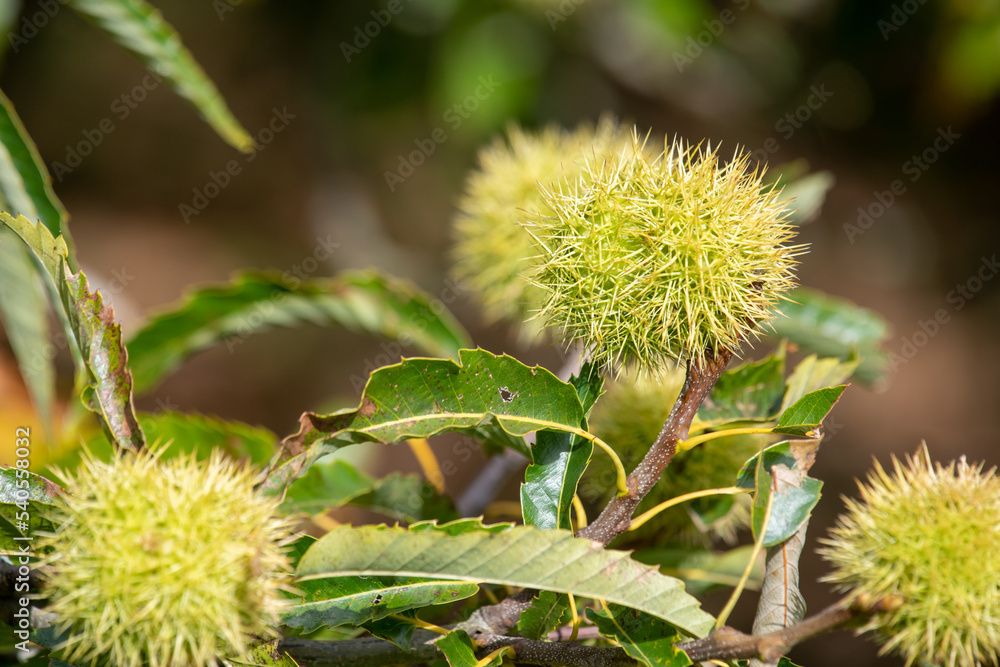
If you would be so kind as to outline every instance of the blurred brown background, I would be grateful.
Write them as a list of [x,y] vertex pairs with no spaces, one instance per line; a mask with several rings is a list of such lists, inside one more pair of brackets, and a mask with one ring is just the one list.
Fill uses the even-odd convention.
[[[655,132],[744,146],[776,165],[802,158],[837,178],[821,216],[800,230],[811,249],[800,269],[801,282],[877,310],[892,323],[889,350],[901,355],[908,342],[918,343],[877,389],[854,385],[839,404],[814,473],[827,484],[810,533],[822,536],[871,459],[910,452],[925,438],[934,457],[997,461],[998,281],[991,260],[1000,250],[996,205],[1000,73],[1000,3],[992,0],[907,0],[895,3],[827,0],[563,0],[407,0],[356,2],[218,0],[198,2],[156,1],[253,135],[278,117],[281,128],[251,162],[228,147],[167,87],[154,85],[140,64],[73,13],[61,8],[27,40],[6,51],[1,82],[57,179],[83,268],[111,299],[128,335],[151,313],[175,300],[193,283],[225,279],[238,268],[302,268],[318,278],[346,268],[377,266],[417,282],[435,297],[446,293],[453,205],[478,148],[513,119],[533,128],[553,121],[571,126],[609,111]],[[294,430],[300,411],[353,403],[358,394],[350,379],[384,351],[377,342],[339,330],[307,328],[263,334],[201,354],[138,405],[142,410],[185,409],[262,424],[282,434]],[[900,664],[877,655],[873,644],[841,633],[802,645],[791,657],[803,666]],[[452,306],[480,346],[553,367],[560,365],[558,349],[527,349],[505,328],[484,326],[474,303],[463,294]],[[828,586],[813,584],[824,568],[810,550],[802,567],[812,610],[835,599]],[[38,3],[2,2],[0,12],[10,34],[26,35],[24,19],[41,10]],[[241,170],[196,214],[184,213],[231,159]],[[399,168],[439,127],[447,138],[410,173]],[[0,401],[9,406],[22,402],[20,389],[7,378],[0,385]],[[748,628],[756,598],[748,593],[732,623]],[[914,336],[941,308],[948,317],[930,336]],[[447,482],[458,493],[472,474],[468,467]],[[93,149],[73,167],[72,151],[83,141]],[[413,466],[402,454],[381,467]],[[108,118],[114,131],[93,134]]]

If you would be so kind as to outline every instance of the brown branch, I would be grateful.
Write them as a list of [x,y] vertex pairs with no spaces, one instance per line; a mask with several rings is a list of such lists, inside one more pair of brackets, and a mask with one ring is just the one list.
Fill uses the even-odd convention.
[[[599,541],[606,545],[628,528],[636,506],[656,483],[675,455],[678,442],[686,438],[695,414],[724,371],[732,355],[727,349],[708,355],[704,363],[689,362],[685,384],[657,439],[645,457],[628,478],[629,495],[612,499],[597,520],[579,532],[578,536]],[[503,646],[512,646],[517,654],[517,662],[544,666],[567,665],[578,667],[634,667],[637,663],[618,647],[587,647],[574,642],[549,642],[506,636],[536,595],[536,591],[525,589],[496,604],[477,609],[468,620],[456,626],[467,631],[480,645],[484,654]],[[408,652],[386,641],[369,638],[329,643],[298,639],[283,640],[278,646],[298,661],[313,664],[348,664],[376,667],[404,662],[422,662],[441,655],[433,644],[415,641]]]
[[627,655],[620,647],[595,647],[582,645],[574,641],[554,642],[527,639],[518,637],[496,636],[479,638],[481,648],[476,654],[484,656],[492,651],[504,646],[512,646],[516,655],[513,661],[517,664],[527,664],[545,667],[634,667],[640,663]]
[[[897,609],[903,603],[899,597],[888,597],[880,600],[857,599],[852,602],[843,600],[800,622],[778,631],[761,635],[749,635],[728,627],[721,628],[705,638],[675,645],[695,663],[712,660],[758,659],[775,663],[794,646],[811,637],[852,624],[873,614]],[[432,633],[420,629],[414,631],[410,650],[406,651],[387,641],[373,638],[333,642],[321,642],[294,638],[281,641],[277,647],[302,664],[318,665],[329,664],[375,667],[397,664],[426,662],[442,656],[437,647],[427,641],[437,637]],[[588,647],[573,641],[544,641],[479,633],[475,638],[481,657],[500,647],[509,646],[516,651],[516,663],[555,667],[634,667],[637,663],[619,647]],[[588,627],[587,638],[601,637]]]
[[793,647],[805,639],[839,628],[853,621],[877,613],[897,608],[903,602],[897,598],[888,598],[872,602],[861,600],[850,603],[843,600],[832,605],[815,615],[781,630],[761,635],[748,635],[726,626],[701,639],[679,644],[675,647],[684,651],[693,663],[714,659],[723,660],[758,659],[768,663],[775,663]]
[[[728,364],[732,354],[728,349],[713,353],[707,353],[704,363],[689,362],[685,384],[657,439],[644,458],[628,478],[629,495],[613,498],[594,522],[576,534],[580,537],[598,541],[606,545],[619,535],[627,530],[636,507],[658,480],[675,455],[678,442],[686,438],[692,421],[702,403],[709,394]],[[517,622],[521,614],[538,591],[525,589],[496,605],[480,608],[463,624],[470,635],[505,635]]]
[[644,458],[628,478],[629,495],[614,497],[594,522],[578,532],[578,536],[598,541],[606,545],[628,529],[635,509],[644,496],[652,489],[674,457],[678,442],[686,438],[692,421],[697,411],[724,371],[733,354],[728,350],[722,350],[715,353],[708,353],[704,363],[689,361],[685,384],[657,439]]
[[318,665],[352,665],[356,667],[379,667],[390,665],[421,663],[441,657],[439,649],[432,644],[414,642],[410,651],[405,651],[386,640],[371,637],[361,639],[325,642],[298,638],[283,639],[278,644],[278,651],[286,653],[299,664]]
[[[443,657],[441,651],[429,641],[439,635],[419,630],[414,632],[414,639],[408,652],[387,641],[375,638],[333,642],[326,642],[295,638],[282,640],[278,645],[279,652],[285,652],[300,664],[317,665],[351,665],[355,667],[384,667],[389,665],[423,663]],[[573,642],[552,642],[514,637],[489,635],[477,637],[477,655],[482,657],[499,648],[509,646],[515,650],[517,663],[550,667],[561,666],[584,667],[635,667],[638,663],[618,647],[592,647]]]

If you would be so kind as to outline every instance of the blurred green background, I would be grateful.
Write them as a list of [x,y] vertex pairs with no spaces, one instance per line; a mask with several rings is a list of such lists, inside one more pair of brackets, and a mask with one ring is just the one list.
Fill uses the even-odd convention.
[[[82,267],[113,303],[128,337],[151,313],[180,297],[186,287],[253,266],[322,276],[372,265],[411,279],[450,305],[481,346],[554,368],[561,364],[558,347],[526,348],[506,327],[485,326],[474,302],[447,278],[453,206],[479,147],[514,120],[533,128],[553,122],[571,126],[611,112],[645,130],[746,148],[774,167],[800,159],[837,179],[819,218],[802,227],[800,239],[812,245],[800,269],[801,282],[879,311],[893,326],[888,350],[899,355],[883,386],[852,386],[834,412],[814,474],[827,484],[810,533],[822,536],[872,458],[912,452],[926,438],[934,458],[998,461],[998,323],[1000,229],[990,197],[997,186],[1000,114],[1000,3],[995,0],[908,0],[897,2],[818,0],[401,0],[360,2],[217,0],[156,2],[262,147],[251,160],[225,145],[179,97],[153,81],[139,63],[56,1],[0,3],[5,49],[1,83],[56,178],[55,189],[67,207]],[[185,409],[262,424],[280,433],[293,432],[301,411],[357,400],[357,382],[373,364],[395,361],[380,343],[339,330],[301,329],[259,335],[203,353],[138,405],[142,410]],[[802,665],[902,664],[876,655],[875,645],[842,633],[811,641],[791,654]],[[0,423],[24,421],[28,404],[8,348],[0,348]],[[810,549],[801,568],[808,602],[815,611],[835,598],[828,586],[813,584],[825,569]],[[459,493],[481,461],[474,456],[447,484]],[[756,599],[748,593],[731,623],[748,629]],[[379,464],[385,469],[415,466],[404,454]],[[241,169],[220,189],[221,174],[233,159]],[[71,390],[68,358],[63,360],[63,396]],[[93,150],[75,160],[81,141]],[[94,133],[106,119],[114,130]],[[439,444],[441,457],[456,455]]]

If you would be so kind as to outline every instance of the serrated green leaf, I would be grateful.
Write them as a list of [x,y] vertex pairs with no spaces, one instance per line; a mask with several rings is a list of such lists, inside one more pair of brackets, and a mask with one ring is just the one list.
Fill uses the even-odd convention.
[[132,403],[132,380],[127,364],[127,353],[122,342],[120,326],[114,321],[113,308],[105,304],[99,292],[91,292],[83,272],[71,273],[68,267],[68,251],[64,238],[55,238],[43,224],[31,222],[21,215],[16,219],[0,211],[0,221],[15,232],[32,251],[34,259],[47,275],[47,284],[55,302],[62,306],[57,310],[71,340],[79,375],[82,379],[81,395],[85,405],[99,417],[102,428],[121,448],[138,449],[144,446],[144,437],[135,415]]
[[[342,624],[361,625],[378,630],[381,636],[389,634],[395,637],[394,643],[409,651],[408,640],[412,635],[412,624],[401,626],[387,617],[399,613],[407,616],[408,610],[465,599],[478,592],[478,585],[465,582],[444,582],[418,578],[386,577],[344,577],[337,579],[320,579],[300,582],[295,588],[303,595],[282,615],[282,623],[291,627],[304,628],[307,632],[324,625],[333,626]],[[302,536],[289,547],[289,556],[294,566],[298,566],[302,558],[317,541],[313,536]]]
[[63,489],[53,482],[32,472],[14,467],[0,467],[0,504],[10,505],[26,501],[52,506],[56,504],[58,496],[63,493]]
[[[449,633],[434,642],[444,655],[450,667],[477,667],[478,663],[475,653],[475,649],[468,634],[463,630],[458,629]],[[502,660],[502,656],[498,656],[488,663],[490,666],[499,664]]]
[[549,633],[567,624],[570,620],[572,615],[569,607],[569,599],[567,595],[550,591],[541,591],[521,614],[516,627],[517,634],[528,639],[539,640],[546,639]]
[[232,114],[218,90],[182,43],[180,36],[162,17],[160,12],[143,0],[70,0],[68,5],[107,33],[114,40],[137,56],[156,75],[167,79],[176,92],[190,102],[203,118],[227,143],[244,152],[250,153],[254,147],[253,140]]
[[[258,466],[266,464],[273,455],[278,438],[275,434],[266,428],[194,413],[170,412],[155,413],[137,413],[137,420],[150,442],[165,448],[160,456],[165,460],[183,454],[193,454],[200,460],[208,459],[215,451],[220,451],[234,459],[247,460]],[[88,451],[99,459],[108,462],[116,454],[105,433],[92,433],[83,440]],[[82,459],[82,447],[64,450],[55,460],[48,461],[42,473],[56,468],[73,471]]]
[[698,426],[709,427],[735,421],[768,420],[776,414],[784,391],[785,352],[783,347],[775,354],[756,362],[747,362],[723,374],[697,413]]
[[572,385],[563,382],[541,367],[530,368],[509,356],[497,356],[481,349],[459,351],[459,364],[449,359],[407,359],[398,364],[381,368],[371,374],[358,409],[323,415],[307,412],[300,417],[301,431],[284,439],[281,452],[266,474],[261,487],[266,493],[279,493],[291,481],[302,474],[320,457],[340,447],[361,442],[396,443],[410,438],[425,437],[448,431],[474,432],[483,424],[492,423],[517,437],[538,429],[557,429],[577,431],[584,418],[584,410]]
[[433,485],[418,475],[395,473],[375,482],[371,490],[352,499],[349,504],[359,507],[363,507],[400,521],[413,522],[433,520],[450,521],[457,519],[458,515],[450,499],[438,493]]
[[33,541],[14,538],[31,538],[39,531],[49,531],[55,528],[52,522],[52,511],[57,502],[57,498],[63,491],[59,485],[37,474],[16,467],[0,467],[0,553],[18,553],[21,547],[26,545],[31,546]]
[[408,622],[403,619],[415,619],[417,614],[416,610],[408,610],[400,613],[363,623],[361,626],[375,636],[389,641],[405,651],[409,652],[413,650],[412,644],[414,639],[414,633],[417,627],[413,622]]
[[713,618],[699,609],[699,602],[684,592],[682,582],[631,559],[628,553],[601,548],[599,543],[575,537],[567,531],[518,526],[497,534],[481,531],[452,536],[436,531],[415,532],[382,526],[338,526],[314,544],[301,559],[297,571],[300,582],[355,575],[376,576],[430,577],[454,581],[476,581],[567,593],[620,604],[641,610],[667,621],[688,634],[702,637],[712,628]]
[[[478,592],[478,584],[473,582],[441,581],[418,577],[384,575],[380,576],[340,576],[296,582],[296,587],[303,593],[302,602],[281,610],[281,623],[308,632],[324,625],[359,625],[407,610],[433,605],[446,604],[473,596]],[[305,561],[305,555],[299,565]]]
[[802,360],[786,380],[786,389],[782,403],[781,412],[783,412],[808,393],[823,388],[843,384],[854,372],[860,364],[860,359],[844,361],[834,357],[819,358],[815,355],[811,355]]
[[783,441],[764,450],[762,464],[758,467],[757,462],[760,455],[754,457],[745,464],[737,480],[737,485],[755,490],[752,514],[752,526],[756,537],[764,522],[768,500],[771,494],[775,495],[763,543],[765,547],[774,546],[792,537],[809,518],[821,495],[822,482],[805,475],[815,456],[816,442],[794,443]]
[[67,217],[66,210],[52,189],[51,178],[31,138],[6,95],[0,92],[0,209],[13,215],[20,214],[31,220],[40,220],[53,235],[68,237],[63,225]]
[[269,272],[250,272],[237,275],[231,282],[199,288],[163,313],[155,317],[128,342],[136,392],[148,391],[195,353],[222,342],[231,350],[251,334],[274,327],[288,327],[306,324],[342,326],[350,330],[402,341],[426,354],[443,357],[456,356],[459,348],[468,346],[468,335],[449,312],[433,305],[429,296],[408,282],[369,271],[365,272],[346,272],[335,278],[305,281]]
[[778,464],[768,471],[761,470],[758,488],[754,501],[752,516],[753,534],[758,535],[763,524],[769,494],[774,494],[775,498],[763,543],[765,547],[775,546],[792,537],[809,518],[813,509],[819,501],[823,484],[820,480],[809,477],[800,478],[796,473]]
[[335,459],[330,461],[324,461],[312,466],[304,476],[296,480],[290,485],[280,508],[282,512],[291,514],[300,512],[313,515],[347,504],[352,500],[372,490],[377,480],[358,470],[345,460]]
[[247,657],[248,661],[239,660],[227,657],[226,662],[247,667],[298,667],[298,663],[287,654],[278,649],[278,640],[260,641],[254,642],[250,645]]
[[[545,529],[555,528],[570,529],[572,501],[579,482],[589,463],[594,447],[593,442],[573,434],[548,430],[538,431],[532,450],[533,463],[527,467],[520,491],[522,511],[525,524]],[[575,388],[585,413],[589,412],[601,393],[603,385],[603,379],[594,365],[589,362],[569,381]],[[586,431],[587,427],[585,418],[578,426]]]
[[56,623],[45,627],[30,629],[29,640],[49,650],[54,650],[69,637],[69,631],[60,627],[60,624]]
[[287,553],[291,561],[292,566],[295,567],[309,548],[316,542],[318,538],[308,535],[300,535],[288,548]]
[[443,523],[436,521],[427,521],[415,522],[409,526],[410,532],[428,531],[432,530],[454,536],[475,531],[485,531],[493,533],[499,533],[511,529],[515,524],[507,522],[492,524],[483,524],[483,517],[475,517],[473,518],[462,518]]
[[450,499],[438,493],[434,486],[418,475],[412,474],[393,473],[382,479],[376,479],[358,470],[348,462],[337,459],[312,466],[306,475],[298,479],[289,487],[280,510],[288,514],[302,512],[313,515],[348,504],[369,509],[397,520],[412,522],[434,520],[449,521],[458,517]]
[[886,370],[888,357],[883,347],[888,334],[888,324],[879,315],[844,299],[830,296],[818,291],[801,288],[789,292],[789,301],[783,301],[780,305],[778,314],[771,323],[777,336],[786,338],[804,350],[823,356],[833,356],[848,360],[856,356],[862,360],[855,374],[860,381],[871,383],[881,380]]
[[226,420],[194,413],[183,413],[170,411],[153,414],[145,413],[140,414],[140,422],[150,442],[171,443],[170,450],[187,453],[195,453],[198,458],[207,458],[215,451],[222,451],[231,458],[248,460],[257,465],[265,464],[275,453],[278,437],[269,429],[232,420]]
[[828,387],[811,392],[801,398],[783,412],[772,432],[779,434],[811,437],[815,437],[822,422],[839,399],[847,385],[841,385],[836,387]]
[[685,667],[692,664],[684,652],[675,648],[675,644],[683,640],[674,627],[660,619],[636,610],[618,605],[608,605],[609,613],[603,610],[586,609],[587,615],[598,627],[602,635],[616,640],[627,654],[641,663],[650,667]]
[[52,441],[52,405],[55,393],[55,370],[53,357],[46,353],[45,347],[49,340],[48,311],[48,300],[39,279],[29,251],[19,237],[7,227],[0,227],[0,319],[34,406],[46,431],[46,441]]

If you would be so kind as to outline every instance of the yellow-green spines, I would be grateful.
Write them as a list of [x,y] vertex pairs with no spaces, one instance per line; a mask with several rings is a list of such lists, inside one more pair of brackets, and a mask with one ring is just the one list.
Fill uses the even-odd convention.
[[217,657],[243,656],[252,637],[275,637],[280,588],[284,587],[291,566],[282,550],[291,533],[288,520],[277,518],[277,500],[261,497],[253,491],[253,471],[217,456],[203,463],[185,456],[163,461],[154,454],[123,455],[108,465],[88,455],[73,476],[66,476],[66,493],[61,498],[59,529],[42,544],[55,549],[49,563],[55,568],[45,591],[50,607],[70,631],[65,659],[83,664],[100,659],[117,666],[192,667],[217,664]]
[[893,651],[905,656],[908,665],[922,659],[939,666],[962,667],[996,663],[1000,647],[1000,482],[992,469],[983,473],[982,465],[971,466],[963,459],[945,466],[931,463],[926,447],[902,464],[896,459],[891,475],[878,465],[860,489],[861,501],[846,500],[847,512],[842,515],[820,553],[835,567],[827,580],[871,601],[898,597],[898,608],[873,616],[861,630],[875,630],[884,638],[884,652]]
[[[499,138],[479,153],[479,167],[468,176],[455,223],[455,276],[472,290],[489,318],[523,322],[541,305],[544,293],[529,284],[525,277],[531,274],[539,256],[533,240],[519,223],[527,218],[551,214],[539,189],[539,185],[552,184],[563,178],[574,178],[583,170],[585,160],[627,144],[628,134],[613,120],[603,119],[596,128],[584,126],[570,133],[552,125],[538,132],[527,132],[516,126],[508,128],[506,140]],[[531,324],[528,333],[538,333],[538,324]]]
[[748,171],[748,155],[738,155],[723,165],[717,151],[700,149],[676,140],[659,156],[650,158],[636,136],[633,150],[619,151],[614,159],[589,162],[582,175],[545,190],[545,202],[555,215],[538,215],[529,226],[542,251],[542,262],[531,279],[546,295],[540,317],[561,330],[566,341],[582,343],[596,362],[609,365],[628,360],[652,370],[669,361],[702,358],[706,350],[737,349],[749,333],[772,317],[772,305],[793,284],[791,271],[801,247],[786,245],[794,231],[785,219],[779,190],[763,186],[760,173]]

